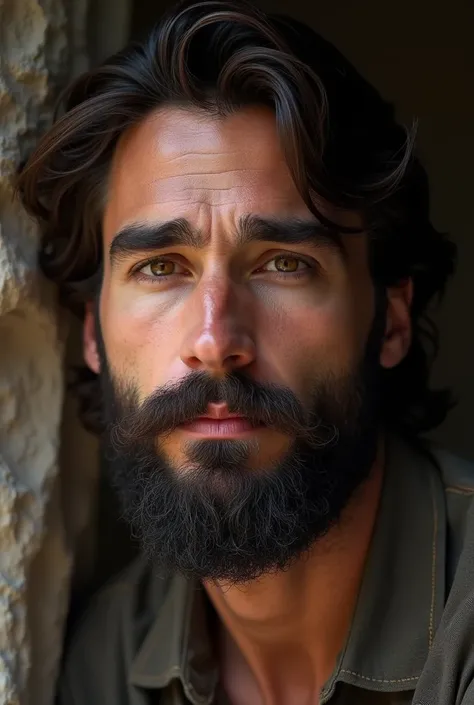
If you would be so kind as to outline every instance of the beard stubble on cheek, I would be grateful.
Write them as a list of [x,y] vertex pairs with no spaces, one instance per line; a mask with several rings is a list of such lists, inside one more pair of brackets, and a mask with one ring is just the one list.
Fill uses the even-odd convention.
[[[112,379],[103,348],[101,381],[107,430],[103,439],[111,480],[119,495],[124,514],[147,556],[165,572],[178,572],[201,579],[240,583],[255,579],[265,573],[286,569],[336,523],[353,494],[368,476],[375,457],[378,432],[378,353],[381,339],[373,336],[369,341],[363,362],[355,372],[339,378],[330,375],[314,384],[311,403],[305,407],[290,390],[272,385],[263,385],[238,372],[218,381],[203,373],[193,373],[176,385],[165,385],[140,404],[136,390],[130,382]],[[160,439],[166,438],[177,426],[203,413],[210,402],[225,401],[231,412],[240,412],[256,424],[264,424],[290,437],[288,452],[266,467],[249,467],[249,457],[260,457],[255,442],[236,440],[200,440],[187,443],[179,462],[174,462],[160,447]]]

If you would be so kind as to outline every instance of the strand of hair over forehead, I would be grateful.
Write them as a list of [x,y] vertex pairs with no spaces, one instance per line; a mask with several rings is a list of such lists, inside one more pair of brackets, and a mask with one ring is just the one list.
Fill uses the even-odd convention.
[[[310,68],[291,53],[284,39],[271,25],[264,14],[246,2],[211,2],[182,3],[182,9],[165,17],[148,42],[149,51],[157,55],[156,72],[171,78],[177,97],[184,98],[197,107],[222,114],[232,112],[236,107],[231,98],[242,87],[248,88],[271,101],[275,111],[278,129],[283,138],[283,147],[296,183],[309,208],[315,208],[305,183],[308,175],[302,160],[297,158],[300,146],[306,154],[311,153],[317,164],[317,171],[321,173],[326,120],[328,108],[325,89],[319,78]],[[190,72],[188,60],[193,43],[201,32],[213,25],[218,25],[206,50],[215,55],[219,69],[215,77],[216,85],[210,96],[201,80]],[[302,104],[312,129],[311,135],[300,113]],[[301,146],[297,144],[296,134],[300,136]],[[290,82],[294,91],[286,90]],[[237,26],[241,32],[234,32]]]
[[[232,93],[232,85],[258,78],[260,89],[271,97],[284,150],[295,181],[307,205],[330,227],[335,225],[315,209],[314,198],[316,194],[334,202],[337,193],[323,182],[325,175],[323,158],[329,111],[325,88],[317,74],[291,51],[284,38],[272,25],[265,14],[245,0],[222,2],[212,0],[196,3],[185,0],[159,24],[159,42],[153,33],[149,47],[152,52],[157,52],[159,59],[158,66],[166,69],[167,74],[173,78],[177,94],[186,96],[189,102],[225,113],[233,109],[235,105],[228,105],[222,97]],[[412,159],[416,134],[415,122],[410,130],[405,130],[406,140],[392,156],[397,165],[377,177],[377,181],[366,185],[358,184],[360,192],[340,194],[345,202],[336,204],[350,207],[362,197],[370,197],[372,204],[385,199],[398,188]],[[192,43],[200,31],[215,24],[222,25],[214,32],[212,51],[220,44],[218,63],[220,67],[214,95],[208,98],[188,68],[187,61]],[[301,151],[314,169],[308,169],[303,160],[297,157]],[[245,35],[235,35],[235,25],[248,31]],[[357,233],[357,229],[347,227],[341,231]],[[291,91],[285,90],[290,82],[297,98]],[[306,120],[302,119],[301,109],[304,105]],[[298,145],[296,135],[301,138]]]
[[[59,140],[48,145],[50,153],[63,147],[86,127],[91,112],[86,110],[97,100],[99,110],[104,90],[100,90],[108,81],[110,86],[121,79],[150,94],[150,108],[154,107],[153,102],[171,83],[177,99],[182,102],[186,100],[198,107],[225,113],[236,109],[230,98],[244,86],[267,98],[273,105],[283,149],[296,184],[309,208],[315,211],[314,196],[318,195],[337,205],[352,207],[360,205],[360,197],[373,203],[387,197],[400,184],[412,155],[414,134],[409,134],[398,155],[396,167],[377,177],[377,183],[357,185],[357,193],[339,193],[329,182],[323,159],[329,114],[325,88],[315,72],[291,52],[282,34],[275,29],[264,14],[245,0],[193,2],[186,1],[162,18],[144,47],[147,64],[142,76],[123,63],[130,54],[126,49],[120,60],[108,62],[89,73],[91,80],[81,77],[64,95],[77,119],[76,125],[69,124]],[[218,25],[212,37],[212,45],[205,50],[215,51],[218,44],[216,86],[209,96],[199,77],[191,73],[188,61],[190,50],[199,33],[213,25]],[[124,119],[121,127],[110,115],[103,130],[92,131],[92,137],[123,131],[133,120],[133,109],[116,105],[115,115]],[[101,154],[95,149],[86,161],[67,171],[71,175],[76,171],[84,172]],[[99,90],[88,91],[98,78]],[[101,152],[106,150],[107,144],[104,139]],[[133,51],[136,57],[140,50],[135,47]],[[34,155],[29,168],[35,164]],[[236,25],[242,31],[235,33]],[[350,232],[355,229],[341,228]]]
[[[26,204],[36,217],[40,217],[56,239],[60,238],[65,201],[71,194],[83,201],[83,208],[64,239],[62,254],[56,257],[56,275],[64,281],[73,274],[76,264],[81,268],[79,240],[87,237],[96,261],[99,256],[97,198],[108,152],[120,134],[150,110],[173,99],[225,114],[238,108],[232,98],[244,93],[257,101],[261,97],[273,106],[284,153],[296,184],[307,206],[329,227],[336,225],[324,217],[315,205],[315,195],[342,207],[360,207],[384,198],[396,188],[403,177],[411,155],[411,144],[407,143],[395,167],[390,168],[371,185],[353,184],[354,193],[340,193],[328,176],[323,159],[328,118],[327,98],[324,87],[315,72],[291,52],[284,38],[261,12],[243,0],[228,2],[183,3],[181,7],[165,16],[145,44],[126,49],[76,81],[65,93],[67,111],[44,139],[26,167],[22,180]],[[195,38],[212,25],[211,45],[203,49],[214,55],[211,93],[203,77],[192,75],[189,57]],[[354,232],[358,229],[337,226],[339,232]]]

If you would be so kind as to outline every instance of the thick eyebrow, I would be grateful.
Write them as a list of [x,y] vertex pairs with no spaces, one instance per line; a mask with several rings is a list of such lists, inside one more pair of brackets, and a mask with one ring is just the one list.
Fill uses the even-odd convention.
[[336,228],[332,229],[320,223],[315,219],[293,217],[289,218],[265,218],[254,215],[247,215],[240,218],[240,227],[238,237],[241,245],[257,241],[262,242],[266,241],[280,243],[284,245],[311,245],[331,250],[345,260],[347,255],[341,235]]
[[185,219],[177,219],[161,223],[134,223],[124,226],[113,238],[109,252],[110,262],[112,266],[116,264],[137,252],[153,251],[169,247],[186,246],[198,249],[204,247],[205,241],[201,233],[194,230]]
[[[333,251],[345,261],[347,255],[340,233],[321,224],[317,220],[298,218],[265,218],[254,215],[245,215],[240,218],[237,239],[238,246],[243,246],[252,242],[276,242],[286,246],[309,244]],[[137,252],[155,251],[170,247],[185,246],[201,250],[209,240],[208,235],[194,229],[186,219],[177,219],[161,223],[133,223],[124,227],[115,235],[111,244],[109,254],[112,267]]]

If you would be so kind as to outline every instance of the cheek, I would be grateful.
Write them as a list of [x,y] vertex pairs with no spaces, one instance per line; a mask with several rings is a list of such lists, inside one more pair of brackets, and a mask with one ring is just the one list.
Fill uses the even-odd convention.
[[[344,284],[334,290],[315,293],[314,289],[300,290],[255,288],[245,306],[238,306],[242,320],[237,321],[238,325],[246,327],[256,346],[255,375],[262,380],[288,386],[303,397],[308,390],[308,382],[329,373],[340,375],[352,369],[360,357],[366,334],[356,299]],[[105,286],[104,280],[101,308],[102,331],[108,358],[113,372],[134,382],[144,397],[160,385],[183,376],[187,370],[180,355],[187,328],[197,325],[187,304],[187,294],[165,296],[161,293],[133,296],[129,290]],[[249,305],[254,314],[249,316]]]
[[267,306],[261,310],[257,327],[259,334],[259,348],[262,353],[261,365],[265,377],[269,376],[279,380],[304,396],[308,388],[308,381],[329,373],[340,375],[352,369],[358,359],[362,345],[357,316],[350,297],[329,297],[322,302],[298,300],[298,305],[290,306],[279,305],[275,301],[271,307]]
[[170,364],[176,347],[177,327],[173,322],[173,317],[161,301],[157,312],[157,303],[153,296],[139,297],[115,295],[109,293],[102,296],[101,309],[102,332],[108,359],[114,373],[133,380],[145,396],[158,386],[169,379]]

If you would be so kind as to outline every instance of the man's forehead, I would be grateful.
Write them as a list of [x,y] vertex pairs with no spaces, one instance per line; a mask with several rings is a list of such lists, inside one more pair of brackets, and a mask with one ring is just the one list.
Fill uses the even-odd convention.
[[198,158],[203,163],[203,171],[206,171],[206,164],[217,157],[222,157],[237,160],[252,155],[253,159],[265,157],[265,161],[270,160],[274,163],[285,162],[277,131],[275,118],[272,112],[264,107],[248,107],[222,117],[213,115],[202,110],[169,105],[158,109],[130,128],[122,135],[115,151],[112,169],[119,169],[122,162],[142,159],[150,163],[150,158],[158,160],[172,173],[174,168],[179,172],[181,160],[188,158]]
[[[223,118],[217,118],[202,111],[169,106],[159,109],[128,130],[119,141],[114,158],[108,186],[104,219],[104,237],[109,243],[121,229],[135,223],[165,221],[183,217],[198,227],[207,224],[197,222],[200,213],[207,212],[209,221],[232,213],[232,230],[236,229],[239,218],[250,214],[288,218],[311,218],[311,214],[295,186],[281,149],[272,112],[267,108],[250,107]],[[360,217],[353,213],[340,213],[336,216],[343,225],[361,227]],[[336,215],[323,204],[318,204],[324,214],[331,219]]]
[[193,214],[201,205],[214,207],[235,208],[243,213],[272,211],[304,214],[308,212],[294,184],[280,148],[273,117],[270,111],[253,109],[218,120],[197,111],[170,108],[158,111],[130,129],[121,139],[116,150],[108,183],[105,218],[106,224],[116,223],[113,228],[122,227],[125,221],[154,217],[187,217],[192,220]]

